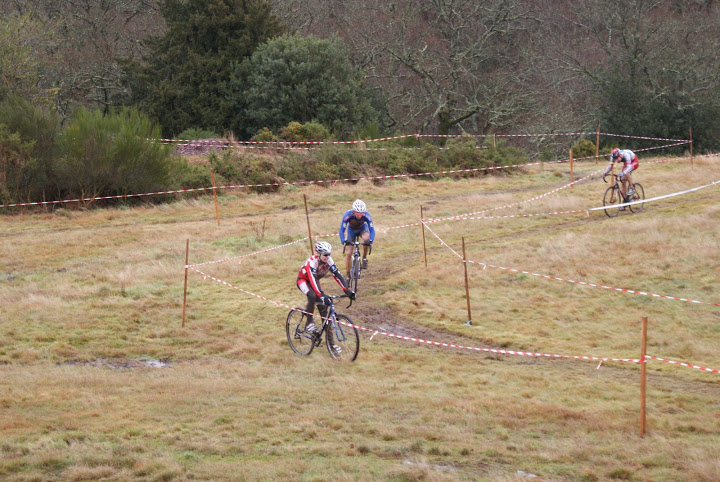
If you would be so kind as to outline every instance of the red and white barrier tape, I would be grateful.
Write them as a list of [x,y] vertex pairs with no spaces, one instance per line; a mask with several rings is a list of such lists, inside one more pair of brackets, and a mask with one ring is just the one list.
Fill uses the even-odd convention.
[[618,134],[604,133],[600,133],[600,135],[604,135],[614,137],[618,137],[634,139],[652,140],[671,141],[681,141],[682,144],[689,143],[692,141],[689,139],[684,139],[662,138],[655,138],[651,137],[635,136]]
[[[435,341],[401,335],[368,328],[359,325],[346,323],[339,320],[344,325],[355,327],[359,330],[372,333],[370,340],[377,335],[425,344],[498,354],[536,357],[573,359],[599,361],[598,370],[603,362],[610,361],[640,363],[641,359],[570,355],[554,354],[478,347],[474,347]],[[185,266],[202,275],[204,279],[209,278],[218,283],[237,290],[277,306],[309,314],[305,311],[281,302],[275,301],[261,295],[248,291],[196,269],[194,266]],[[712,373],[720,373],[720,370],[708,368],[686,363],[667,360],[657,357],[646,355],[645,359],[652,359]]]
[[[294,145],[349,144],[358,144],[378,142],[408,138],[453,138],[462,137],[463,135],[418,134],[417,134],[402,135],[371,139],[366,139],[347,141],[233,141],[221,139],[173,139],[169,138],[157,139],[150,139],[165,144],[173,144],[186,145],[190,144],[211,145],[230,145],[234,144],[261,145]],[[690,140],[686,139],[659,138],[627,135],[598,132],[566,132],[564,133],[513,134],[494,134],[497,137],[540,137],[593,135],[597,134],[606,136],[650,140],[673,141],[682,141],[689,144]],[[472,137],[479,138],[485,138],[493,134],[485,134],[481,135],[472,135]]]
[[64,200],[6,204],[0,205],[0,208],[60,204],[76,202],[84,202],[100,200],[119,199],[157,195],[196,192],[210,190],[233,189],[260,187],[273,187],[299,185],[326,184],[335,184],[339,182],[356,182],[364,180],[373,180],[392,179],[449,174],[458,173],[456,174],[497,170],[535,165],[540,163],[528,163],[515,165],[497,166],[452,170],[445,170],[433,172],[390,175],[378,176],[365,176],[353,178],[331,179],[333,180],[301,181],[274,183],[244,184],[197,188],[193,188],[163,191],[145,193],[82,198]]
[[[192,188],[151,192],[146,193],[104,196],[70,199],[53,201],[1,204],[1,208],[48,205],[101,200],[122,199],[160,195],[206,191],[211,190],[248,188],[259,187],[274,187],[296,185],[327,184],[335,184],[339,182],[357,182],[363,180],[375,180],[405,178],[415,177],[488,171],[525,167],[542,164],[542,162],[531,162],[531,163],[452,170],[445,170],[432,172],[378,176],[368,176],[328,180],[308,181],[302,181],[275,183],[243,184],[212,187]],[[564,160],[548,161],[547,164],[568,162],[569,158]],[[656,149],[673,146],[673,144],[644,150]],[[594,158],[594,155],[576,159],[577,160]]]
[[[658,294],[635,290],[619,288],[591,283],[587,282],[561,278],[554,276],[536,273],[518,269],[505,267],[467,259],[467,263],[471,263],[483,266],[483,270],[487,267],[524,274],[547,279],[598,288],[633,294],[637,294],[652,297],[687,302],[697,304],[703,304],[715,306],[720,306],[720,303],[708,302],[684,298]],[[428,230],[439,240],[440,244],[446,246],[450,251],[461,259],[464,259],[433,231],[427,224],[423,223]]]
[[[373,333],[371,339],[376,335],[380,335],[425,344],[499,354],[536,357],[557,358],[600,361],[613,361],[639,363],[640,359],[569,355],[541,353],[511,350],[495,349],[479,347],[473,347],[435,341],[395,334],[373,329],[367,328],[360,325],[344,323],[344,325],[353,326],[359,330]],[[278,306],[308,314],[304,310],[298,309],[285,303],[272,300],[264,296],[245,290],[225,281],[203,272],[188,264],[186,268],[191,269],[203,276],[204,279],[210,279],[218,283]]]
[[665,362],[672,364],[686,367],[703,371],[713,373],[720,373],[720,370],[716,369],[708,368],[692,364],[687,363],[668,360],[654,356],[646,355],[645,358],[648,359],[652,359]]
[[206,262],[189,265],[194,267],[207,265],[236,260],[245,258],[269,252],[293,245],[299,243],[308,239],[307,235],[306,237],[297,240],[280,245],[243,255],[215,260]]

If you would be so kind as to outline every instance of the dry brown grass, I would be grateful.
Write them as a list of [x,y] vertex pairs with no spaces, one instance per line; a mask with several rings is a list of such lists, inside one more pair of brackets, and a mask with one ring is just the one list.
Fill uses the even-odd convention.
[[[244,258],[239,258],[307,235],[302,195],[307,196],[314,233],[336,233],[340,215],[357,196],[368,202],[379,232],[367,278],[361,281],[359,301],[347,312],[359,325],[461,345],[575,355],[638,357],[640,317],[650,317],[649,354],[720,368],[720,308],[612,291],[469,264],[473,325],[467,327],[461,261],[427,232],[429,269],[422,264],[420,228],[386,229],[418,221],[420,204],[428,217],[451,216],[531,199],[567,182],[567,166],[546,165],[544,170],[433,183],[415,180],[286,189],[270,196],[228,191],[220,195],[221,226],[217,226],[211,197],[154,207],[27,213],[3,217],[0,238],[0,480],[489,480],[520,480],[531,474],[554,480],[656,479],[717,480],[720,476],[717,448],[720,444],[720,376],[654,361],[648,364],[648,437],[638,438],[639,371],[636,364],[558,359],[533,358],[430,346],[363,332],[358,362],[339,367],[320,349],[308,358],[297,357],[288,349],[283,327],[286,309],[189,272],[187,326],[180,327],[185,239],[190,239],[190,263],[232,258],[197,269],[281,304],[302,304],[293,280],[309,249],[306,242]],[[601,213],[447,221],[429,226],[458,252],[464,236],[469,260],[557,277],[718,303],[717,275],[720,264],[718,187],[648,205],[644,213],[609,219]],[[650,198],[720,179],[720,160],[699,158],[691,170],[686,161],[642,166],[636,177]],[[599,204],[605,185],[595,180],[531,202],[483,214],[496,216],[585,209]],[[577,176],[595,171],[595,164],[579,164]],[[170,366],[155,369],[144,361],[165,360]]]

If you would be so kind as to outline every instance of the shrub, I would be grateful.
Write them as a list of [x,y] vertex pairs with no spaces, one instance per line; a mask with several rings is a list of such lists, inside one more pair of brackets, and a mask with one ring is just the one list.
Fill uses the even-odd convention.
[[178,160],[171,156],[171,147],[147,140],[161,137],[158,125],[150,121],[148,117],[133,109],[127,109],[104,116],[99,110],[91,112],[83,109],[79,111],[62,133],[60,140],[62,156],[57,165],[59,191],[64,195],[87,197],[101,195],[120,195],[166,189],[173,178],[173,170],[179,168]]
[[183,131],[178,135],[178,139],[185,140],[210,139],[220,137],[219,135],[212,131],[194,128],[190,128]]
[[277,140],[277,138],[269,128],[263,127],[258,131],[256,135],[252,137],[251,141],[262,142],[272,142]]
[[4,124],[0,124],[0,204],[5,204],[19,202],[26,200],[20,196],[25,192],[27,174],[37,162],[32,156],[32,152],[34,145],[34,141],[23,141],[17,132],[11,133],[8,127]]
[[589,140],[585,139],[582,139],[576,143],[572,147],[573,157],[578,158],[593,157],[595,154],[595,144]]
[[3,196],[7,202],[32,202],[46,199],[51,196],[54,186],[54,166],[57,148],[56,144],[60,125],[58,117],[47,110],[34,105],[18,97],[10,96],[0,103],[0,125],[5,126],[0,141],[0,183],[5,185]]
[[292,121],[285,127],[281,129],[280,138],[287,141],[295,142],[299,142],[305,140],[304,136],[303,127],[299,122]]
[[332,136],[329,130],[323,125],[317,122],[307,122],[302,125],[303,140],[310,141],[320,141],[331,140]]
[[[209,161],[211,166],[216,173],[226,180],[236,184],[272,184],[281,183],[285,180],[278,176],[277,169],[274,163],[269,159],[253,154],[247,154],[243,152],[227,150],[220,155],[213,153],[209,156]],[[279,186],[275,185],[268,186],[259,186],[250,188],[257,192],[271,192],[279,190]]]

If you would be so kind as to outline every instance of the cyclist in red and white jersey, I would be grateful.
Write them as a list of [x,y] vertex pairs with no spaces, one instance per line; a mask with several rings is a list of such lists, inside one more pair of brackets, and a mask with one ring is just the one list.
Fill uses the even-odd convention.
[[[355,300],[355,293],[349,289],[345,280],[342,276],[330,255],[332,251],[332,245],[324,241],[318,241],[315,245],[316,254],[308,258],[300,269],[297,279],[297,286],[307,297],[307,304],[305,310],[308,314],[305,331],[317,331],[317,327],[313,321],[314,305],[319,304],[318,309],[323,318],[327,316],[327,306],[331,303],[331,299],[323,292],[319,280],[330,273],[346,294],[351,300]],[[331,344],[335,350],[339,352],[340,347],[333,344],[331,330],[327,333],[331,338]]]
[[[613,166],[614,162],[623,162],[623,169],[619,175],[620,185],[620,192],[623,197],[634,194],[632,187],[633,186],[631,173],[639,168],[639,163],[637,155],[632,151],[628,149],[622,149],[614,148],[611,152],[610,163],[602,175],[603,181]],[[628,185],[630,188],[628,191]]]

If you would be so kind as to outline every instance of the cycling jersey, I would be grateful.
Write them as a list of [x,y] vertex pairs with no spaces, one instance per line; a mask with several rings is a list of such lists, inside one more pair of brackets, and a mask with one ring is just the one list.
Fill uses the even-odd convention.
[[360,218],[356,217],[353,210],[349,210],[343,215],[339,234],[341,243],[343,244],[347,241],[353,242],[355,238],[364,232],[370,232],[369,242],[374,242],[375,232],[371,216],[366,210]]
[[318,298],[324,295],[320,286],[319,280],[325,276],[330,272],[343,290],[347,290],[345,281],[331,257],[327,256],[327,262],[323,262],[319,259],[319,255],[315,254],[307,259],[299,271],[297,281],[298,288],[306,294],[312,289]]
[[628,174],[634,170],[638,169],[639,163],[637,155],[632,151],[628,149],[620,149],[618,158],[614,160],[611,157],[609,165],[603,174],[603,176],[610,172],[614,162],[623,162],[623,169],[620,175],[624,175]]

